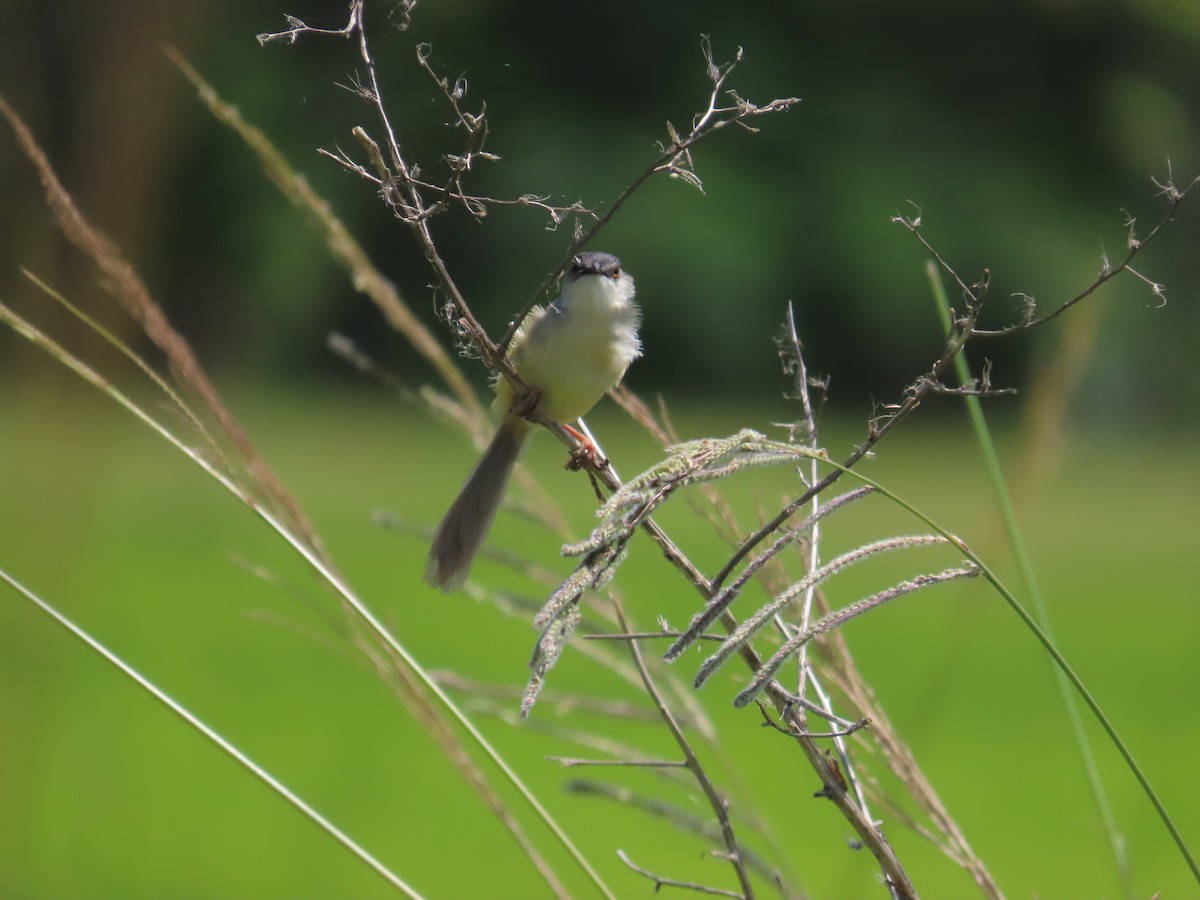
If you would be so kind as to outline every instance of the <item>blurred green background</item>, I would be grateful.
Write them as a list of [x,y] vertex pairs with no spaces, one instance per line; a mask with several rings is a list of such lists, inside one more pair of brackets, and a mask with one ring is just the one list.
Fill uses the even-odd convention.
[[[718,61],[747,51],[731,85],[756,102],[794,94],[805,102],[752,136],[730,129],[695,151],[706,194],[666,180],[649,183],[595,245],[618,253],[640,284],[646,351],[627,381],[644,395],[664,394],[688,438],[795,418],[771,341],[792,300],[812,371],[832,380],[823,433],[835,457],[860,439],[873,403],[890,401],[941,349],[919,245],[888,218],[920,206],[930,241],[968,278],[992,270],[991,323],[1011,320],[1025,291],[1049,306],[1081,289],[1125,244],[1124,210],[1145,230],[1165,210],[1150,177],[1200,172],[1200,8],[1193,2],[1048,2],[854,5],[423,3],[408,34],[386,29],[392,4],[369,4],[386,92],[406,149],[432,172],[457,141],[429,82],[413,63],[413,42],[430,41],[439,70],[468,77],[474,102],[487,100],[498,163],[477,173],[480,192],[535,193],[602,206],[650,160],[668,118],[682,127],[707,97],[698,35],[710,34]],[[471,464],[468,444],[329,357],[324,336],[344,331],[415,386],[431,375],[350,284],[237,140],[213,122],[160,51],[170,42],[292,158],[430,325],[435,321],[431,277],[413,243],[365,186],[315,154],[316,147],[352,146],[351,127],[375,123],[345,89],[358,59],[336,38],[259,48],[253,35],[282,27],[284,12],[335,27],[341,3],[0,3],[0,90],[26,119],[85,213],[119,243],[222,386],[263,453],[306,507],[340,566],[422,660],[482,680],[521,686],[533,635],[526,623],[460,597],[436,598],[418,582],[423,543],[370,525],[373,508],[434,522]],[[36,350],[0,332],[0,564],[96,632],[432,896],[541,897],[545,888],[379,681],[310,637],[326,601],[277,541],[186,462]],[[1200,841],[1200,792],[1194,774],[1197,606],[1195,416],[1200,410],[1197,217],[1186,207],[1137,268],[1168,287],[1165,307],[1136,279],[1123,279],[1040,333],[973,349],[995,361],[994,381],[1023,391],[987,407],[1003,431],[1005,459],[1062,645],[1130,742],[1190,838]],[[373,875],[8,591],[0,605],[0,897],[382,897]],[[1044,657],[992,593],[973,585],[912,598],[847,629],[861,666],[977,850],[1012,897],[1121,896]],[[816,897],[880,896],[869,860],[844,848],[848,836],[785,741],[725,706],[736,685],[726,677],[704,693],[751,802],[774,822],[796,882]],[[589,754],[543,728],[561,723],[549,708],[529,726],[485,725],[624,897],[651,892],[614,859],[617,846],[652,870],[722,882],[701,842],[605,802],[569,794],[548,753]],[[19,275],[23,265],[131,337],[88,264],[59,237],[29,164],[0,138],[0,297],[100,364],[113,362]],[[885,445],[870,471],[961,535],[1013,579],[988,492],[955,403],[934,403]],[[570,238],[529,211],[497,211],[481,225],[456,212],[434,224],[445,257],[488,327],[500,328],[560,258]],[[1138,896],[1199,892],[1113,751],[1097,749],[1129,847]],[[686,621],[695,601],[641,544],[619,580],[641,625]],[[966,896],[968,879],[920,839],[891,822],[887,831],[926,897]],[[583,533],[593,507],[586,484],[560,471],[560,449],[543,439],[528,460]],[[608,408],[594,418],[623,473],[649,466],[657,449]],[[880,503],[831,534],[835,547],[913,527]],[[718,567],[723,546],[680,506],[665,522],[708,571]],[[745,522],[796,489],[784,472],[735,484]],[[624,689],[569,653],[551,685],[607,697]],[[567,571],[548,540],[506,514],[494,539]],[[659,755],[670,750],[658,728],[584,720]],[[841,603],[879,586],[864,574],[835,587]],[[261,583],[230,558],[273,568],[288,586]],[[599,778],[668,793],[651,776]],[[478,574],[530,592],[493,566]]]

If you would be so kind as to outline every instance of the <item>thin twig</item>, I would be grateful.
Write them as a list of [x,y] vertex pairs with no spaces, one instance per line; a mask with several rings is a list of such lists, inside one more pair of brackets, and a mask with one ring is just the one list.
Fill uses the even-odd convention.
[[[795,323],[794,305],[789,302],[787,308],[787,345],[790,350],[790,359],[794,368],[794,381],[803,412],[804,432],[804,445],[814,450],[820,446],[815,414],[810,396],[807,368],[804,358],[801,341]],[[815,521],[807,537],[808,553],[806,561],[806,575],[814,572],[820,567],[821,496],[813,495],[809,517]],[[809,669],[807,653],[808,647],[803,645],[797,660],[797,696],[805,697]],[[802,631],[810,625],[813,604],[818,586],[814,583],[806,590],[801,607],[799,627]],[[805,484],[813,484],[819,479],[818,463],[815,458],[810,458]],[[788,628],[781,621],[778,626],[786,635]]]
[[625,759],[601,760],[556,756],[546,756],[547,761],[557,762],[565,768],[582,767],[636,767],[659,768],[689,768],[688,761],[668,760]]
[[666,172],[702,189],[702,184],[693,169],[690,152],[695,145],[718,130],[733,124],[751,127],[746,123],[755,117],[783,111],[800,102],[799,98],[777,98],[761,106],[746,101],[730,90],[728,94],[734,102],[732,106],[720,107],[720,97],[728,76],[742,59],[742,48],[738,48],[734,61],[721,66],[715,65],[709,36],[702,36],[701,47],[709,79],[712,85],[706,109],[694,118],[691,132],[682,137],[671,123],[667,122],[669,140],[657,157],[629,183],[603,213],[596,216],[592,225],[577,236],[558,267],[548,273],[499,342],[501,350],[507,349],[524,317],[544,296],[565,270],[576,253],[599,233],[642,185],[654,175]]
[[[595,641],[636,641],[666,639],[677,639],[683,636],[685,632],[675,631],[660,631],[656,632],[618,633],[603,633],[582,635],[584,640]],[[699,634],[695,639],[703,641],[724,641],[725,637],[720,634]]]
[[395,285],[375,267],[366,253],[325,201],[314,191],[309,181],[300,176],[261,130],[245,121],[236,108],[222,100],[211,85],[174,49],[168,47],[164,52],[196,89],[201,99],[217,120],[234,131],[257,156],[267,175],[286,197],[315,223],[332,255],[348,273],[355,287],[368,296],[394,328],[408,339],[415,349],[437,372],[459,402],[478,418],[486,418],[486,411],[479,401],[472,385],[463,375],[441,343],[413,312],[400,295]]
[[[742,896],[748,900],[753,897],[754,893],[728,813],[727,804],[717,791],[660,693],[646,665],[637,642],[629,642],[629,650],[647,691],[684,756],[686,765],[703,792],[720,826],[721,834],[729,854],[729,860],[735,871],[742,889]],[[623,607],[619,599],[614,596],[612,602],[620,625],[625,632],[630,630]]]
[[618,849],[617,854],[619,859],[633,871],[645,877],[654,882],[656,892],[664,886],[680,888],[711,895],[735,898],[744,898],[743,894],[733,891],[713,887],[697,883],[666,878],[655,874],[633,863],[623,849]]
[[[1024,315],[1018,323],[995,329],[972,328],[971,334],[978,337],[1003,337],[1037,328],[1053,320],[1119,275],[1127,272],[1145,283],[1156,297],[1164,298],[1165,287],[1132,268],[1132,262],[1145,247],[1150,243],[1172,222],[1179,207],[1192,189],[1200,182],[1200,175],[1183,189],[1178,188],[1169,173],[1166,182],[1153,181],[1160,194],[1168,199],[1168,210],[1144,237],[1139,238],[1134,230],[1135,220],[1127,215],[1125,223],[1128,230],[1126,256],[1114,266],[1106,256],[1102,258],[1101,271],[1094,280],[1081,290],[1046,313],[1036,316],[1032,297],[1025,294],[1018,295],[1025,299]],[[981,304],[983,297],[977,285],[968,285],[953,267],[925,237],[922,230],[923,222],[919,209],[915,215],[907,216],[896,214],[891,220],[910,232],[957,286],[968,304]]]
[[763,725],[791,737],[804,737],[812,739],[829,739],[846,737],[868,727],[872,722],[868,717],[849,724],[846,728],[827,732],[798,731],[794,729],[785,727],[771,719],[765,704],[758,700],[757,705],[764,720]]
[[[590,697],[578,694],[548,691],[540,697],[540,702],[553,707],[561,713],[578,710],[624,719],[651,721],[658,717],[650,710],[627,702]],[[485,698],[507,700],[519,699],[522,692],[517,686],[491,684],[464,677],[457,673],[445,670],[434,670],[431,674],[443,686],[461,691],[473,700]],[[607,663],[608,659],[602,659],[601,664]]]

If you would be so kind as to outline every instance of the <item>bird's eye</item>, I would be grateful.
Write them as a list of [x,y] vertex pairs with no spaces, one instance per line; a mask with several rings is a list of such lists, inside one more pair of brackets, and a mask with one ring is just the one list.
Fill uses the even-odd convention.
[[620,267],[615,267],[609,276],[614,279],[618,279],[621,275],[621,271]]

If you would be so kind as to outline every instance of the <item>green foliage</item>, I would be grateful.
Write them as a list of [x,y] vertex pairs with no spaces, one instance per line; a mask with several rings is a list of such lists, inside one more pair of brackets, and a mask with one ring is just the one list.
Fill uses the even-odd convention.
[[[87,396],[46,418],[43,397],[9,407],[3,489],[8,513],[0,521],[6,563],[222,728],[418,886],[437,884],[449,896],[487,894],[502,870],[519,896],[537,896],[542,889],[510,843],[374,676],[324,641],[326,598],[308,595],[303,574],[260,526],[160,444]],[[8,896],[391,896],[368,871],[7,594],[0,610],[0,692],[6,764],[0,768],[0,894]],[[1112,895],[1102,834],[1080,824],[1090,804],[1047,665],[1008,611],[978,587],[944,587],[847,624],[857,657],[904,736],[928,765],[971,840],[1013,896]],[[1064,449],[1071,465],[1024,504],[1023,515],[1065,648],[1113,716],[1137,741],[1139,755],[1170,798],[1185,799],[1198,734],[1171,686],[1196,683],[1197,609],[1179,602],[1199,576],[1190,548],[1198,481],[1184,449],[1149,433],[1139,443],[1072,441]],[[424,588],[417,579],[426,544],[372,527],[367,513],[382,505],[431,522],[469,462],[470,448],[385,403],[348,403],[345,395],[273,393],[230,398],[329,540],[347,575],[365,594],[381,598],[421,659],[514,691],[500,706],[515,714],[532,636],[527,622]],[[653,845],[662,865],[691,869],[701,844],[633,811],[562,791],[569,777],[543,760],[546,753],[579,754],[568,734],[546,735],[558,720],[548,696],[535,711],[532,728],[488,728],[623,897],[646,888],[610,855],[614,830],[627,850]],[[918,428],[867,470],[956,524],[973,549],[994,558],[999,534],[982,493],[962,489],[977,473],[971,440],[956,429]],[[785,739],[713,703],[726,754],[741,761],[750,796],[794,845],[833,859],[848,854],[809,777],[795,777]],[[1114,757],[1101,747],[1100,758],[1134,857],[1138,894],[1190,892],[1187,873]],[[923,840],[898,827],[889,832],[926,897],[964,897],[970,883]],[[561,450],[545,440],[530,455],[581,531],[592,521],[590,491],[579,477],[553,471]],[[798,873],[813,896],[863,896],[877,890],[868,867],[849,855],[845,864]],[[674,594],[678,584],[639,537],[622,573],[652,596]],[[520,516],[504,513],[494,540],[566,575],[552,542],[532,544]],[[607,696],[589,664],[570,652],[555,671],[551,688],[590,696]],[[1150,452],[1157,458],[1119,509],[1095,486]],[[751,410],[707,408],[676,413],[682,432],[759,419]],[[846,519],[845,547],[897,524],[880,506]],[[615,421],[600,421],[610,453],[624,459],[656,451]],[[738,506],[745,512],[789,489],[790,476],[763,471]],[[666,520],[682,544],[702,553],[717,546],[706,525],[680,515]],[[613,740],[655,745],[656,726],[604,719]],[[836,596],[847,601],[868,591],[876,576],[848,574]],[[229,559],[267,566],[297,593],[257,580]],[[592,778],[659,792],[657,777]],[[1200,831],[1197,808],[1176,802],[1185,834]],[[849,434],[830,421],[826,432],[835,447]],[[1127,528],[1123,522],[1148,515],[1155,528]],[[483,560],[481,578],[497,578],[498,566]],[[732,693],[740,678],[707,689]],[[648,625],[654,611],[629,612]]]
[[[548,1],[533,4],[423,3],[410,34],[384,32],[375,51],[409,151],[435,176],[452,131],[413,58],[413,41],[430,41],[439,71],[468,77],[471,101],[488,103],[491,146],[503,159],[472,174],[481,192],[603,203],[629,181],[671,120],[683,128],[705,86],[698,35],[710,34],[718,61],[746,47],[741,86],[748,97],[800,95],[804,103],[750,141],[724,137],[696,153],[707,196],[674,184],[653,185],[604,238],[638,276],[648,307],[645,358],[630,376],[634,388],[776,391],[778,374],[762,351],[786,301],[795,302],[802,331],[824,336],[810,351],[813,371],[831,375],[840,399],[894,395],[933,348],[919,248],[887,220],[913,200],[923,209],[931,240],[966,272],[992,269],[996,301],[987,326],[1020,312],[1000,299],[1024,291],[1051,305],[1097,272],[1101,247],[1116,253],[1124,241],[1122,208],[1147,221],[1156,212],[1150,176],[1165,177],[1169,160],[1183,182],[1200,168],[1200,6],[1187,2],[961,4],[956,2],[749,5],[705,0],[686,7],[625,2],[594,8]],[[219,132],[157,49],[168,40],[296,162],[417,308],[433,318],[424,261],[371,195],[313,151],[352,144],[349,131],[368,117],[362,102],[341,88],[353,73],[338,41],[258,48],[253,35],[283,25],[284,12],[313,13],[270,2],[124,3],[109,11],[78,0],[53,5],[23,0],[0,10],[8,53],[0,53],[0,87],[47,140],[51,157],[90,214],[128,249],[205,359],[226,368],[282,378],[336,377],[341,367],[323,351],[323,335],[335,326],[374,352],[391,353],[406,374],[421,374],[359,304],[292,211],[261,178],[242,147]],[[1200,373],[1190,364],[1200,313],[1188,298],[1200,280],[1192,219],[1146,261],[1150,276],[1166,284],[1171,302],[1163,309],[1130,282],[1106,305],[1103,346],[1088,375],[1104,388],[1104,403],[1080,400],[1074,409],[1100,426],[1116,415],[1156,421],[1200,412]],[[494,211],[499,227],[482,228],[462,214],[438,223],[438,241],[490,329],[505,323],[562,252],[568,234],[543,232],[543,219],[529,210]],[[41,215],[24,165],[0,155],[0,188],[16,213],[0,222],[0,296],[14,296],[13,265],[55,257],[57,234]],[[1003,384],[1022,384],[1033,347],[996,348]],[[1175,390],[1169,400],[1139,362],[1150,352]],[[55,285],[71,297],[90,277],[67,266]],[[332,25],[342,14],[341,2],[316,12]],[[370,11],[382,24],[393,7],[384,2]]]

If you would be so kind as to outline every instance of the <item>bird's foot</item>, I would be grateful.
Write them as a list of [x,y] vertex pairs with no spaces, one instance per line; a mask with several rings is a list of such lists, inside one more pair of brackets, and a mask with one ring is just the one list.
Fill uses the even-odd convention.
[[571,471],[577,471],[581,469],[600,469],[608,462],[600,454],[599,450],[593,441],[586,435],[569,425],[563,424],[564,429],[574,437],[580,444],[573,450],[565,468]]

